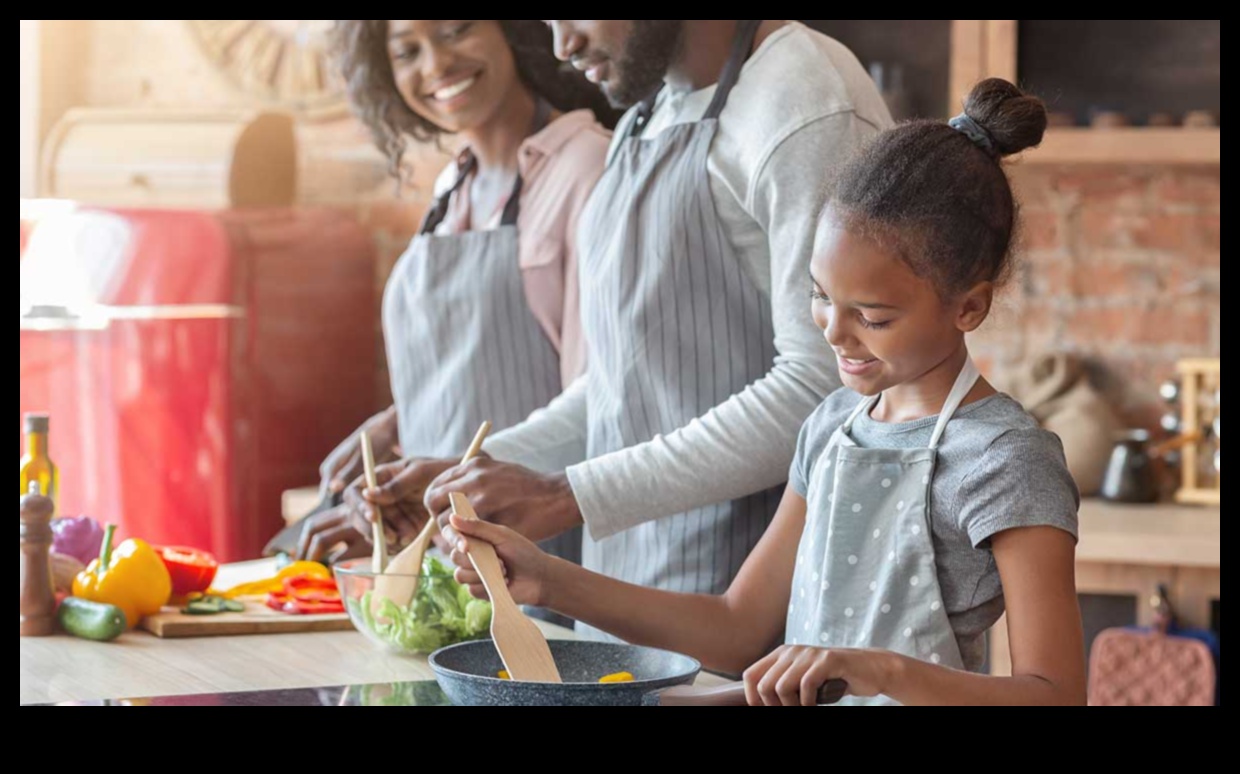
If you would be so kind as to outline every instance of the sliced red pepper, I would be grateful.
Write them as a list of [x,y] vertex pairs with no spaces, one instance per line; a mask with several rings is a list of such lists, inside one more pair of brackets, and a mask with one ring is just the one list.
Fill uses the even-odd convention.
[[218,570],[218,562],[211,553],[194,548],[177,546],[158,546],[156,550],[168,571],[171,579],[174,595],[183,595],[208,589]]
[[340,613],[344,612],[344,607],[342,602],[307,602],[296,599],[292,599],[285,603],[283,610],[287,613],[302,614],[306,615],[313,614],[317,614]]
[[296,590],[308,590],[312,589],[337,591],[337,586],[333,578],[324,578],[307,575],[299,575],[294,577],[285,579],[283,583],[285,590],[290,593]]
[[297,590],[291,594],[291,597],[299,602],[313,603],[318,602],[330,602],[341,603],[341,597],[337,590],[325,591],[312,590],[310,591]]
[[284,579],[282,592],[269,592],[266,603],[268,607],[288,614],[321,614],[345,612],[344,604],[334,579],[317,577],[312,575],[300,575]]

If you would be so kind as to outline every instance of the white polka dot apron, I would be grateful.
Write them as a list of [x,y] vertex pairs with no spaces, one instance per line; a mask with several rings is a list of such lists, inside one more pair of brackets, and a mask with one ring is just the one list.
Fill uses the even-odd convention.
[[[889,650],[936,664],[962,669],[964,664],[939,589],[931,531],[930,496],[938,445],[950,419],[980,377],[971,360],[965,364],[939,416],[928,448],[910,449],[861,448],[851,439],[851,427],[858,416],[872,409],[880,397],[863,400],[843,426],[837,429],[809,475],[806,523],[798,550],[785,638],[786,643],[831,648],[876,648]],[[893,704],[889,698],[864,699],[849,697],[841,704]]]

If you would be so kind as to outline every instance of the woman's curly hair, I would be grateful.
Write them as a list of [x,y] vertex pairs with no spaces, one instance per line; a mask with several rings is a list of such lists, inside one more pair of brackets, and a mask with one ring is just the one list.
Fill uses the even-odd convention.
[[[388,20],[337,20],[334,29],[334,43],[349,97],[360,118],[370,131],[377,145],[388,156],[390,172],[397,177],[409,137],[419,142],[430,142],[443,133],[441,129],[412,111],[397,90],[387,48]],[[553,55],[551,31],[539,20],[498,20],[504,35],[512,49],[519,78],[535,93],[561,111],[590,108],[602,124],[612,129],[619,115],[600,90],[571,68],[557,61]]]

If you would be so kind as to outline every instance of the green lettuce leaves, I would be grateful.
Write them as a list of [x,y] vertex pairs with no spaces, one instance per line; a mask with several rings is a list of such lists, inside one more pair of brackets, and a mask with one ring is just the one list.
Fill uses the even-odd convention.
[[427,556],[424,560],[417,591],[408,608],[402,609],[388,599],[381,599],[376,610],[372,610],[372,593],[368,591],[358,600],[349,600],[349,604],[361,606],[355,612],[355,620],[360,619],[377,639],[402,651],[427,654],[442,647],[464,641],[488,637],[492,610],[489,602],[472,598],[467,588],[457,583],[452,576],[452,572],[433,556]]

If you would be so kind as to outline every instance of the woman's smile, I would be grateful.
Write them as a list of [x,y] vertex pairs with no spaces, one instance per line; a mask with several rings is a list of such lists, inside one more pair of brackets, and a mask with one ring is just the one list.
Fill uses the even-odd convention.
[[448,110],[458,108],[467,101],[466,93],[479,82],[484,73],[480,70],[475,72],[451,77],[443,79],[424,95],[426,99],[432,102],[438,108]]

